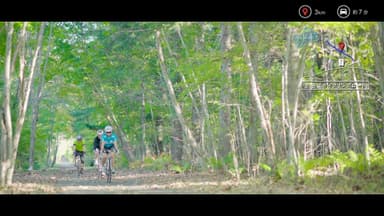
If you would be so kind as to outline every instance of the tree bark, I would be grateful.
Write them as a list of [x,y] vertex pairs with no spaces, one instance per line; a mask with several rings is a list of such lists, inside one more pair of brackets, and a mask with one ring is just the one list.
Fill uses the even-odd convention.
[[[362,129],[361,135],[363,139],[363,147],[365,159],[367,165],[370,166],[370,159],[369,148],[368,137],[366,129],[366,125],[364,117],[364,111],[362,107],[362,93],[360,93],[359,85],[356,84],[357,106],[358,105],[359,114],[361,125],[361,131]],[[354,82],[357,82],[355,67],[352,67],[351,69]],[[355,56],[355,50],[352,46],[351,50],[352,52],[352,56]],[[350,41],[353,42],[353,39],[351,35],[350,37]]]
[[[255,100],[251,98],[250,103],[250,113],[248,131],[248,143],[250,151],[249,153],[250,155],[250,160],[252,160],[257,161],[254,157],[257,152],[257,146],[265,145],[264,142],[258,143],[257,142],[258,137],[262,137],[262,134],[258,134],[258,125],[260,125],[260,120],[257,114],[258,110],[257,105]],[[258,42],[256,24],[252,23],[250,27],[249,34],[250,42],[252,46],[255,46]],[[257,76],[256,72],[258,71],[258,64],[257,57],[258,59],[258,54],[256,49],[252,50],[250,50],[251,60],[253,66],[255,70],[256,71],[252,71],[253,74],[254,72],[255,80],[257,80]],[[251,85],[250,87],[249,85],[249,94],[252,95]]]
[[[372,28],[371,35],[373,43],[373,46],[372,46],[374,54],[375,62],[375,66],[379,79],[378,81],[380,86],[381,94],[381,100],[382,102],[379,106],[378,110],[383,110],[384,108],[384,22],[379,22],[377,27]],[[381,125],[378,130],[378,134],[384,134],[384,128],[382,122],[377,122],[378,125]],[[380,111],[380,118],[384,120],[384,113]],[[384,144],[382,139],[380,139],[380,146],[384,147]]]
[[4,186],[8,185],[12,183],[12,177],[13,171],[11,166],[12,162],[11,154],[13,150],[13,146],[12,139],[13,135],[11,113],[10,105],[11,99],[11,64],[12,46],[12,42],[14,27],[14,23],[10,22],[11,23],[5,23],[7,33],[6,44],[5,60],[4,67],[5,65],[4,74],[4,81],[3,104],[2,127],[2,132],[1,155],[0,180],[0,186]]
[[177,117],[182,127],[184,133],[191,148],[191,155],[193,158],[198,155],[197,154],[196,150],[197,144],[192,134],[192,132],[187,125],[183,116],[181,108],[178,102],[177,102],[173,86],[170,79],[169,78],[168,72],[166,67],[162,48],[161,46],[160,31],[156,31],[156,44],[158,51],[160,65],[162,74],[168,90],[169,96]]
[[[207,141],[211,146],[213,154],[216,160],[218,160],[216,144],[213,134],[210,122],[210,118],[208,110],[208,106],[206,100],[206,92],[205,83],[203,83],[202,86],[202,100],[201,98],[202,104],[202,109],[204,117],[202,118],[204,121],[207,126],[207,133],[208,137]],[[204,129],[203,131],[205,131]],[[204,127],[205,129],[205,126]]]
[[304,49],[300,55],[299,51],[294,49],[292,38],[292,30],[289,28],[288,32],[286,61],[284,62],[283,75],[284,76],[283,80],[284,86],[283,85],[284,94],[283,92],[285,101],[283,101],[285,110],[284,113],[286,116],[283,123],[287,130],[288,152],[288,161],[294,163],[297,175],[300,171],[298,165],[297,146],[299,141],[294,132],[297,128],[297,115],[299,107],[299,99],[305,66],[305,59],[307,51]]
[[340,137],[340,142],[342,142],[343,146],[345,151],[349,150],[349,149],[346,142],[347,134],[347,130],[345,125],[344,116],[340,101],[339,94],[340,93],[336,93],[337,105],[341,122],[342,126],[342,133],[343,133]]
[[[360,120],[361,124],[361,135],[363,138],[363,147],[365,159],[368,166],[370,165],[369,144],[368,141],[368,137],[366,131],[366,127],[364,117],[363,118],[364,112],[361,103],[362,103],[361,98],[360,90],[358,89],[358,85],[356,85],[357,89],[356,92],[357,98],[357,102],[359,113]],[[352,73],[354,81],[354,82],[358,82],[357,81],[355,70],[353,66],[352,68]]]
[[183,152],[183,138],[182,133],[183,135],[182,127],[180,123],[181,122],[176,119],[175,118],[172,122],[173,128],[173,134],[172,138],[173,140],[171,144],[171,152],[172,160],[179,162],[182,160]]
[[275,155],[275,146],[271,124],[270,120],[261,101],[261,97],[260,96],[261,94],[255,75],[254,75],[257,70],[253,65],[251,59],[250,54],[244,34],[243,30],[242,25],[241,23],[238,23],[238,28],[240,36],[240,40],[244,50],[244,54],[246,62],[249,68],[249,78],[251,93],[251,100],[255,101],[260,114],[261,123],[266,135],[267,139],[269,143],[269,154],[268,154],[271,160],[274,161]]
[[20,137],[25,118],[25,115],[28,105],[31,88],[33,82],[36,66],[42,45],[43,33],[44,33],[45,23],[42,23],[39,31],[37,45],[32,60],[29,77],[26,79],[24,76],[24,70],[26,63],[25,57],[26,35],[26,31],[27,23],[25,22],[21,30],[19,40],[20,49],[19,60],[19,83],[17,96],[18,102],[18,111],[16,117],[15,131],[12,131],[12,119],[10,111],[10,88],[12,80],[11,75],[11,52],[13,28],[13,23],[7,23],[6,61],[5,62],[5,81],[4,88],[5,86],[4,97],[4,111],[5,129],[4,133],[6,137],[5,143],[3,145],[7,146],[6,149],[7,154],[2,162],[1,175],[1,185],[7,185],[12,183],[12,180]]
[[[23,126],[28,105],[29,101],[30,94],[36,72],[37,65],[39,61],[39,57],[41,57],[42,42],[45,28],[46,24],[44,21],[40,26],[40,30],[39,30],[37,46],[34,52],[29,75],[28,80],[20,79],[23,84],[21,89],[23,93],[19,95],[22,97],[19,100],[20,105],[19,106],[18,118],[16,122],[15,134],[13,144],[14,142],[13,156],[13,160],[16,160],[18,146],[21,134],[21,131]],[[20,77],[23,77],[24,72],[23,69],[25,62],[23,50],[20,55]],[[14,170],[14,165],[13,168]]]
[[141,84],[142,95],[141,112],[141,120],[142,134],[141,139],[142,143],[142,147],[144,150],[144,157],[148,157],[152,154],[151,153],[150,149],[146,141],[146,117],[145,112],[146,114],[145,103],[145,90],[144,81],[142,81]]
[[231,124],[231,106],[228,105],[231,103],[231,61],[229,55],[230,50],[233,48],[231,43],[232,37],[231,33],[230,24],[225,23],[221,25],[221,49],[223,57],[221,68],[221,73],[222,71],[224,81],[221,83],[223,84],[221,93],[220,100],[221,105],[219,113],[220,124],[219,133],[219,150],[221,157],[226,156],[231,150],[231,142],[230,144],[231,136],[230,128]]
[[[200,126],[198,123],[201,118],[198,106],[196,100],[191,91],[188,91],[188,94],[191,99],[192,105],[192,117],[193,129],[192,131],[197,144],[202,142],[201,141],[199,134],[201,133],[200,130],[199,126]],[[187,58],[188,58],[189,54],[186,46],[184,42],[183,38],[181,34],[181,30],[179,25],[177,25],[177,32],[186,54]],[[176,52],[173,52],[167,38],[164,33],[162,33],[164,36],[164,40],[169,53],[172,56]],[[190,88],[186,79],[184,75],[181,71],[177,71],[181,77],[182,81],[187,89],[191,89]],[[176,58],[174,58],[176,68],[180,67]],[[192,76],[194,76],[194,72],[192,70]],[[178,143],[182,144],[180,140],[179,139]],[[179,128],[175,128],[176,132]]]
[[[40,61],[39,61],[37,69],[36,76],[38,76],[38,79],[39,83],[37,89],[34,94],[33,88],[31,91],[32,97],[31,101],[32,109],[31,134],[30,140],[29,167],[29,171],[33,171],[34,162],[34,158],[35,146],[36,136],[37,124],[39,116],[39,108],[40,102],[42,98],[43,88],[45,84],[45,74],[46,68],[48,61],[48,57],[50,53],[51,45],[52,33],[53,27],[51,24],[50,28],[50,32],[48,42],[48,49],[45,56],[45,61],[43,70],[40,73]],[[40,54],[39,58],[39,60],[41,56]]]

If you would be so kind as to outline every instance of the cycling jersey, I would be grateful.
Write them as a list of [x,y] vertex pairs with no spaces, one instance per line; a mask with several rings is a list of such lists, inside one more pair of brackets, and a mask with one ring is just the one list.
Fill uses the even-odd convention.
[[96,150],[96,149],[100,149],[100,145],[101,139],[100,140],[99,136],[96,136],[94,140],[94,145],[93,149]]
[[84,150],[84,145],[85,145],[83,140],[76,140],[74,144],[75,148],[75,150],[79,152],[83,152],[85,149]]
[[114,147],[114,142],[117,141],[117,138],[115,134],[111,134],[109,137],[107,134],[103,134],[102,136],[102,140],[104,143],[104,148],[107,149],[112,149],[110,148]]

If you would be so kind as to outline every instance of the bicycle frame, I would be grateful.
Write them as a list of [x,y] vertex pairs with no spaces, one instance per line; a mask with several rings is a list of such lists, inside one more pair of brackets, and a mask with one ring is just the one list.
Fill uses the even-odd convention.
[[101,160],[102,156],[101,152],[97,158],[98,164],[97,168],[98,178],[99,179],[103,178],[102,177],[102,169],[103,171],[102,162],[101,164],[102,158]]
[[101,179],[102,177],[102,172],[103,168],[105,168],[105,172],[107,179],[107,183],[111,183],[112,177],[112,157],[111,150],[104,150],[102,154],[100,154],[98,160],[99,158],[99,166],[103,166],[101,164],[101,159],[103,154],[105,153],[107,157],[103,167],[97,167],[99,168],[98,173],[98,179]]
[[111,152],[109,151],[104,152],[107,154],[106,167],[107,183],[111,183],[112,177],[112,170],[111,159],[112,161]]
[[82,166],[81,161],[81,159],[79,154],[78,153],[75,157],[75,166],[77,170],[77,176],[80,177],[81,173]]

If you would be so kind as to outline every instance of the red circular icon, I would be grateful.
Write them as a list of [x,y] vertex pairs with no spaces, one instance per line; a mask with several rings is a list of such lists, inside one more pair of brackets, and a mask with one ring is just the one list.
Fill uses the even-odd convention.
[[339,48],[342,52],[343,51],[345,47],[345,43],[342,41],[338,43]]
[[307,5],[302,5],[299,9],[298,14],[299,12],[299,16],[305,19],[310,17],[312,13],[311,7]]

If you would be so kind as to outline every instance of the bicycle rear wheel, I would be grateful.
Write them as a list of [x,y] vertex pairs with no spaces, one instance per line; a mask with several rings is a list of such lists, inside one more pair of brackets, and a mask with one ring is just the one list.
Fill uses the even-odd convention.
[[96,160],[98,160],[97,171],[97,177],[99,180],[102,179],[102,171],[103,167],[102,166],[100,157]]
[[77,172],[77,176],[80,177],[81,173],[81,162],[80,157],[78,154],[75,159],[75,164]]
[[111,158],[108,154],[107,164],[107,168],[106,172],[107,178],[107,183],[111,183],[112,175],[111,159]]

